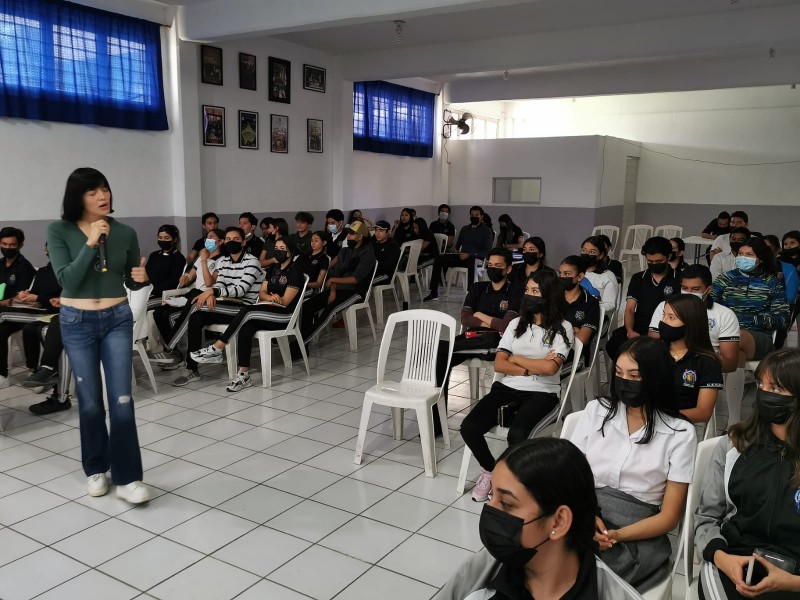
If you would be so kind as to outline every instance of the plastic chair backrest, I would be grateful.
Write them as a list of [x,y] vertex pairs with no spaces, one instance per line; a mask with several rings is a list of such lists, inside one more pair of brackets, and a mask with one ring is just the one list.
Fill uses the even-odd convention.
[[422,239],[408,241],[402,244],[400,256],[402,257],[407,247],[409,251],[408,261],[406,261],[405,268],[401,270],[396,267],[395,276],[398,272],[402,274],[416,273],[418,261],[422,247]]
[[530,238],[531,236],[529,232],[523,231],[522,230],[522,234],[525,241],[526,240]]
[[402,381],[411,381],[427,386],[436,387],[436,361],[442,327],[448,327],[447,339],[449,344],[446,373],[449,369],[455,337],[456,323],[454,318],[439,311],[424,309],[416,309],[392,313],[389,317],[382,337],[377,368],[377,384],[383,383],[387,360],[396,325],[406,322],[408,328],[405,360]]
[[364,299],[364,303],[368,303],[369,299],[370,299],[376,273],[378,268],[378,263],[376,262],[370,282]]
[[652,236],[653,229],[652,226],[646,225],[630,225],[626,231],[623,248],[625,250],[630,250],[639,251],[647,239]]
[[309,278],[307,274],[303,274],[304,280],[303,288],[296,297],[298,301],[295,307],[288,323],[287,324],[286,331],[290,331],[294,329],[300,313],[302,306],[306,289],[309,281]]
[[[571,367],[570,375],[565,389],[562,384],[562,392],[560,396],[560,406],[557,417],[556,425],[561,418],[567,398],[569,398],[571,389],[579,363],[579,357],[581,356],[583,349],[583,344],[579,338],[575,337],[572,346],[573,361]],[[538,426],[531,432],[536,434]]]
[[148,300],[153,287],[151,284],[138,290],[131,290],[126,287],[127,294],[134,321],[133,334],[133,338],[134,342],[147,336],[149,332],[146,330],[147,324],[147,319],[145,317],[147,310]]
[[704,479],[717,444],[724,438],[716,437],[698,443],[692,480],[689,485],[683,526],[686,532],[684,539],[684,564],[686,576],[690,583],[692,576],[692,567],[694,560],[694,530],[693,519],[694,513],[700,502]]
[[560,436],[563,439],[569,439],[576,428],[579,421],[584,411],[581,410],[567,415],[564,421]]
[[600,312],[599,325],[598,329],[594,336],[593,343],[593,349],[591,350],[590,363],[585,367],[590,368],[594,367],[600,344],[601,334],[605,319],[605,307],[600,303],[599,308]]
[[683,228],[679,226],[671,225],[662,225],[655,228],[654,236],[659,236],[667,238],[682,237],[683,233]]
[[445,234],[433,234],[436,240],[439,247],[440,253],[445,253],[447,246],[448,236]]
[[616,247],[619,236],[619,227],[611,225],[601,225],[593,227],[591,234],[592,236],[601,235],[605,235],[611,240],[611,248],[608,253],[612,253]]

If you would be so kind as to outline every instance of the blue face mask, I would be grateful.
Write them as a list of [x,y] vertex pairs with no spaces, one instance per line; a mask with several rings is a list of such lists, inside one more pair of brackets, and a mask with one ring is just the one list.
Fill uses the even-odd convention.
[[751,257],[741,256],[737,256],[735,259],[736,268],[743,272],[748,272],[753,270],[756,266],[756,259]]
[[215,252],[216,248],[217,241],[212,239],[205,239],[204,244],[205,248],[210,252]]
[[335,234],[337,231],[337,226],[334,224],[329,224],[327,227],[328,231],[332,234]]

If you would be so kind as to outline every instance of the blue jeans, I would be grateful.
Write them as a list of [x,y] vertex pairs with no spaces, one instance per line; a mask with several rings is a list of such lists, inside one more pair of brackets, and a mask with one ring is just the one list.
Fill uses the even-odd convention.
[[[113,484],[122,485],[142,480],[142,465],[131,394],[133,317],[128,303],[124,302],[105,310],[82,310],[63,305],[60,310],[60,322],[63,341],[76,381],[79,410],[82,463],[86,476],[111,471]],[[110,435],[106,427],[101,372],[101,362],[105,376],[110,418]]]

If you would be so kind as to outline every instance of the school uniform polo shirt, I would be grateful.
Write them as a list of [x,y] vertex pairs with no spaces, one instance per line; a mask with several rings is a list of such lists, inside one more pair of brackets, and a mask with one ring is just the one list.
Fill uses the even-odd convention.
[[[738,342],[740,337],[740,328],[738,320],[735,314],[731,309],[716,302],[714,302],[710,308],[707,308],[709,332],[712,346],[715,351],[719,351],[720,342]],[[665,302],[661,302],[655,310],[649,326],[650,331],[658,333],[659,322],[663,319],[664,308]]]
[[264,247],[264,242],[258,237],[253,233],[250,238],[244,243],[244,252],[253,256],[258,259],[259,258]]
[[[283,296],[288,288],[293,288],[301,292],[304,284],[304,275],[300,268],[294,263],[290,263],[286,269],[281,269],[279,264],[273,265],[267,274],[267,280],[268,284],[267,291],[278,295]],[[299,292],[290,304],[285,308],[288,310],[293,310],[300,298]]]
[[480,312],[493,317],[502,318],[508,310],[519,314],[520,303],[522,295],[519,289],[507,282],[500,290],[495,290],[491,282],[477,282],[472,285],[465,299],[463,307],[470,308],[473,312]]
[[309,276],[309,283],[317,282],[320,272],[324,270],[327,271],[329,267],[330,259],[323,251],[317,254],[306,254],[298,256],[294,264],[299,267],[302,272]]
[[565,317],[571,324],[573,328],[581,328],[586,327],[592,330],[593,332],[590,342],[584,345],[583,352],[584,358],[589,358],[591,347],[591,341],[597,333],[599,327],[600,315],[599,303],[597,299],[590,294],[586,289],[580,288],[580,296],[573,302],[568,304],[568,309]]
[[455,236],[455,228],[450,219],[442,223],[438,218],[430,224],[429,228],[432,233],[437,234],[443,234],[449,236]]
[[656,283],[652,276],[650,269],[633,275],[628,287],[627,300],[636,300],[633,329],[640,334],[646,334],[653,314],[659,303],[680,292],[680,282],[674,278],[674,272],[670,268],[660,282]]
[[723,389],[723,380],[720,363],[709,356],[701,353],[687,352],[682,358],[676,361],[673,373],[673,385],[675,402],[679,410],[696,408],[699,393],[702,388]]

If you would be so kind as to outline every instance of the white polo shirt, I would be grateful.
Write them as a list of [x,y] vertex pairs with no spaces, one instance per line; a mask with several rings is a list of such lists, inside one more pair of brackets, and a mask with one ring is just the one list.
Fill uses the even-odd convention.
[[607,270],[602,273],[586,272],[585,277],[600,293],[601,296],[600,301],[605,310],[606,314],[616,310],[619,290],[619,284],[613,272]]
[[692,479],[696,449],[696,439],[695,428],[687,421],[664,415],[658,415],[652,440],[646,444],[635,443],[644,435],[645,427],[630,435],[628,430],[625,406],[621,404],[616,414],[604,427],[605,436],[600,430],[608,410],[597,399],[588,403],[570,439],[586,456],[594,474],[596,487],[610,487],[629,494],[646,503],[657,506],[662,504],[667,481],[689,483]]
[[735,257],[730,249],[727,251],[723,251],[714,256],[710,265],[711,274],[713,279],[717,279],[723,273],[733,270],[735,267]]
[[713,241],[711,248],[713,250],[721,249],[724,252],[731,252],[730,241],[730,234],[723,234],[716,237]]
[[[201,291],[205,291],[209,288],[205,284],[205,282],[202,271],[202,266],[198,260],[197,267],[196,276],[194,284],[195,289]],[[217,260],[219,256],[207,259],[207,266],[210,274],[213,275],[216,270],[216,266]]]
[[[530,325],[527,331],[519,337],[515,337],[515,331],[520,319],[518,316],[509,323],[498,346],[498,350],[532,359],[543,359],[553,350],[565,361],[574,339],[573,327],[569,321],[563,320],[562,325],[567,336],[566,342],[561,334],[553,336],[547,335],[545,330],[537,325]],[[558,394],[561,388],[560,379],[560,368],[552,376],[540,375],[519,376],[507,375],[503,378],[502,383],[507,386],[517,390],[528,391],[535,391]]]
[[[738,342],[740,337],[740,327],[738,319],[733,311],[727,307],[715,302],[707,309],[709,332],[712,346],[718,353],[720,342]],[[653,314],[649,327],[650,331],[658,332],[658,326],[663,317],[665,302],[661,302],[657,307]]]

